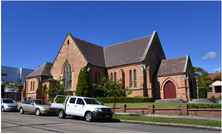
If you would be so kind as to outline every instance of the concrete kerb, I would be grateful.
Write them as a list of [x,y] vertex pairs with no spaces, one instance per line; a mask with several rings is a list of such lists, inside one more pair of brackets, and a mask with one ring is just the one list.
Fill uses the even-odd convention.
[[[126,120],[120,120],[121,122],[132,123],[146,124],[153,125],[171,126],[178,127],[196,128],[203,129],[218,130],[222,131],[220,130],[222,130],[221,127],[212,127],[208,126],[194,125],[184,124],[168,123],[151,122],[140,121]],[[175,116],[159,115],[149,115],[151,114],[145,115],[139,114],[123,113],[115,113],[118,114],[128,115],[141,116],[145,116],[160,117],[175,118],[189,118],[191,119],[192,117]],[[201,118],[201,119],[205,119],[212,120],[212,119],[204,117]],[[196,119],[200,119],[200,118],[196,118]],[[215,120],[214,118],[213,120]]]
[[121,122],[132,123],[144,124],[155,125],[167,126],[182,127],[192,128],[205,129],[217,130],[221,130],[221,128],[219,127],[211,127],[207,126],[193,125],[182,124],[168,123],[164,123],[150,122],[137,121],[127,120],[120,120]]

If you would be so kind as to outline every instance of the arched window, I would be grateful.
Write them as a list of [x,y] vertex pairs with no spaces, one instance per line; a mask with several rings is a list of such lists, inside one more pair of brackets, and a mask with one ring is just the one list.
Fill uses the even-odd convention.
[[35,88],[35,82],[33,82],[33,92]]
[[129,71],[130,77],[130,87],[132,87],[132,83],[133,85],[132,80],[132,71],[131,70]]
[[137,87],[137,81],[136,74],[136,70],[134,70],[134,87]]
[[113,73],[111,73],[111,82],[113,82]]
[[72,73],[71,66],[69,62],[66,62],[63,69],[63,77],[65,80],[64,88],[67,89],[71,89],[72,87],[72,81],[71,83],[72,77]]
[[99,83],[101,81],[100,74],[101,73],[98,73]]
[[32,81],[31,83],[31,87],[30,91],[32,91]]
[[95,72],[95,82],[97,85],[97,72]]
[[114,81],[117,82],[117,80],[116,71],[114,74]]

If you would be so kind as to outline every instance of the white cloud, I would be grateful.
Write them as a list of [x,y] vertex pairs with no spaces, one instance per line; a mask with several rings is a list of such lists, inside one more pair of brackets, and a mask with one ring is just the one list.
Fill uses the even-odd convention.
[[217,57],[217,56],[216,52],[210,51],[212,52],[207,52],[207,53],[203,58],[202,56],[202,60],[209,59],[207,58],[216,59]]
[[215,72],[217,72],[215,71],[221,72],[221,68],[217,68],[217,69],[212,70]]

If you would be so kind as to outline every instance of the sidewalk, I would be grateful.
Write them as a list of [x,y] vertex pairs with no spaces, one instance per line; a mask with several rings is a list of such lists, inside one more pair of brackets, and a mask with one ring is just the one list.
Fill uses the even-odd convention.
[[[167,123],[151,122],[137,121],[125,120],[121,120],[121,122],[136,123],[145,124],[158,125],[180,127],[186,127],[193,128],[206,129],[219,130],[221,131],[222,129],[219,127],[213,127],[197,125],[180,124],[172,123]],[[116,112],[115,114],[129,115],[136,116],[143,116],[158,117],[175,118],[179,118],[196,119],[203,119],[210,120],[221,121],[221,119],[213,117],[207,117],[191,116],[184,116],[180,115],[176,116],[172,115],[168,115],[152,114],[138,114],[126,113]]]

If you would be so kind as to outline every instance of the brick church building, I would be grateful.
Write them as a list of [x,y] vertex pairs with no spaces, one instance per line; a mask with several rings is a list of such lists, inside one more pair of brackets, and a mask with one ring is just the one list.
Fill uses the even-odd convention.
[[[105,47],[102,47],[85,41],[74,37],[69,32],[67,35],[52,64],[47,62],[41,66],[36,70],[26,77],[26,81],[24,85],[23,94],[23,99],[33,98],[31,99],[41,98],[41,94],[37,92],[38,83],[49,86],[49,77],[53,77],[55,79],[62,77],[66,79],[65,89],[70,89],[75,96],[77,81],[80,69],[87,65],[90,78],[90,83],[92,92],[92,96],[96,96],[96,90],[93,86],[94,83],[99,83],[102,79],[104,77],[108,76],[110,80],[117,81],[121,78],[123,80],[125,88],[132,83],[132,87],[128,87],[133,91],[130,97],[136,96],[149,97],[154,97],[154,99],[183,99],[185,102],[197,96],[196,83],[190,57],[188,55],[181,57],[170,59],[166,59],[163,49],[156,31],[154,31],[152,35],[128,41]],[[72,80],[72,83],[68,83],[67,80]],[[50,96],[47,95],[43,98],[45,99]]]

